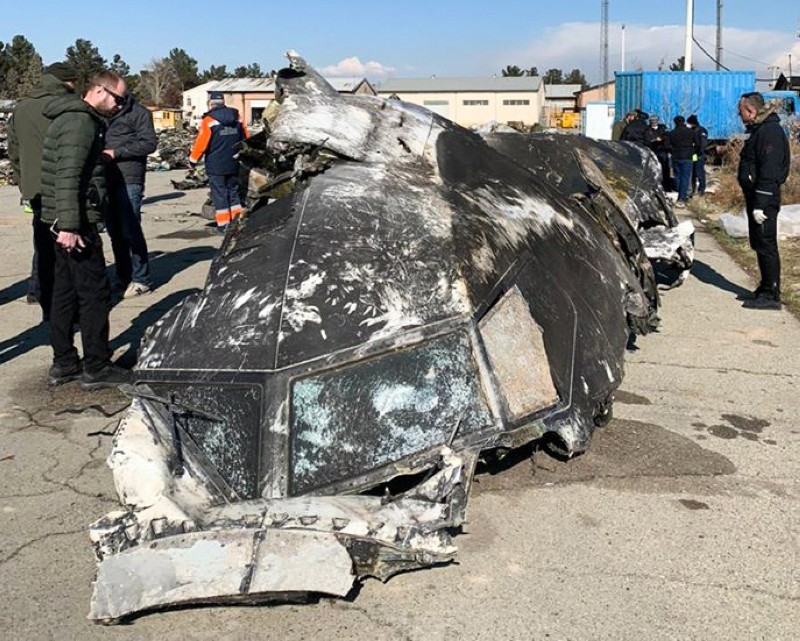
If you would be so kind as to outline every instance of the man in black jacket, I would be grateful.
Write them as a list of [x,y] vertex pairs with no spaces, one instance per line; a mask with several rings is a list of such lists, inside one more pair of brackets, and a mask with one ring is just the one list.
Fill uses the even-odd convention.
[[646,134],[648,126],[648,114],[640,110],[635,111],[636,116],[624,128],[620,137],[621,141],[635,142],[641,145],[646,145]]
[[31,272],[28,282],[27,297],[29,303],[39,302],[44,320],[49,320],[53,286],[53,274],[55,259],[49,227],[41,222],[41,179],[42,145],[47,130],[51,122],[43,113],[47,105],[54,99],[73,94],[79,71],[72,64],[59,62],[46,67],[40,80],[17,105],[8,128],[8,151],[23,200],[28,202],[32,215],[34,249]]
[[691,178],[693,158],[695,151],[695,141],[693,131],[687,127],[683,116],[678,115],[673,118],[675,126],[669,133],[669,142],[678,194],[677,207],[684,207],[688,199]]
[[696,114],[691,114],[686,121],[691,128],[695,138],[695,159],[693,163],[691,185],[691,193],[694,194],[704,195],[706,187],[706,177],[705,166],[708,137],[708,130],[700,124]]
[[655,154],[661,166],[662,172],[662,185],[665,191],[672,191],[672,182],[670,166],[669,139],[669,133],[665,125],[659,122],[659,115],[651,115],[649,119],[649,126],[646,131],[645,136],[645,141],[648,146]]
[[141,208],[144,191],[147,156],[157,148],[157,141],[151,112],[138,103],[127,91],[126,87],[118,111],[107,120],[105,157],[107,161],[107,182],[109,197],[109,209],[106,215],[105,225],[110,238],[114,255],[118,285],[124,291],[123,298],[131,298],[151,291],[152,284],[149,271],[148,250],[141,224]]
[[772,106],[767,107],[761,94],[757,92],[743,94],[738,103],[739,114],[746,127],[746,140],[741,152],[738,173],[738,181],[744,195],[748,220],[750,245],[757,255],[761,280],[751,299],[744,302],[744,306],[759,309],[780,309],[780,263],[777,241],[777,220],[781,204],[780,187],[788,177],[790,165],[790,151],[787,137]]

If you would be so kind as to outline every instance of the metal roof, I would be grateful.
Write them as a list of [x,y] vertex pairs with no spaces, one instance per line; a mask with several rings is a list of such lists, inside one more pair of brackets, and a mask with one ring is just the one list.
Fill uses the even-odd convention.
[[541,84],[541,78],[536,76],[513,77],[468,77],[392,78],[385,81],[379,88],[379,94],[402,93],[449,92],[505,92],[538,91]]
[[573,98],[577,92],[581,91],[581,84],[545,84],[545,96],[548,98]]

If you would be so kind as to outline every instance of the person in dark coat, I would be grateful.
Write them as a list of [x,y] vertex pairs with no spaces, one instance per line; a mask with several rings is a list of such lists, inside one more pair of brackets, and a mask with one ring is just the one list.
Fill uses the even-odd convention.
[[8,151],[21,196],[32,214],[34,248],[31,271],[27,286],[27,302],[40,304],[44,321],[49,319],[53,285],[53,274],[55,259],[49,228],[41,222],[41,178],[42,144],[51,120],[44,115],[45,108],[51,101],[74,93],[74,84],[78,76],[78,69],[67,62],[58,62],[46,67],[38,84],[34,86],[15,108],[7,131]]
[[154,129],[152,113],[135,100],[127,91],[125,86],[125,92],[120,95],[118,111],[107,120],[106,147],[104,154],[107,160],[107,178],[109,198],[109,208],[105,218],[106,230],[111,241],[115,262],[116,279],[125,299],[150,292],[152,285],[149,270],[148,249],[141,223],[141,209],[144,191],[147,156],[156,149],[158,140]]
[[668,138],[678,194],[677,207],[684,207],[688,199],[691,178],[693,158],[695,151],[695,140],[693,132],[687,125],[683,116],[677,115],[673,120],[675,126],[669,133]]
[[790,150],[788,140],[773,106],[766,106],[762,95],[757,92],[743,94],[738,103],[739,114],[746,127],[746,140],[741,151],[737,177],[745,199],[750,245],[757,255],[761,280],[751,299],[744,302],[744,306],[759,309],[780,309],[780,262],[777,240],[777,220],[781,205],[781,186],[788,178],[790,167]]
[[699,124],[699,120],[695,114],[691,114],[686,121],[688,126],[690,126],[694,134],[696,151],[692,169],[691,190],[692,194],[704,195],[706,187],[706,176],[705,167],[708,138],[708,132],[706,128]]
[[241,142],[247,138],[249,134],[236,109],[225,106],[223,93],[219,92],[209,92],[209,110],[202,118],[197,136],[189,157],[191,168],[203,157],[205,158],[205,170],[208,177],[212,201],[214,205],[217,230],[224,233],[232,222],[240,216],[243,210],[239,193],[239,165],[236,155],[239,150]]
[[639,110],[635,111],[636,117],[629,122],[624,128],[620,137],[620,141],[634,142],[641,145],[646,146],[646,134],[648,126],[648,114]]
[[[80,378],[82,388],[90,390],[116,386],[131,381],[130,373],[112,364],[109,337],[110,284],[107,276],[102,243],[97,225],[102,222],[107,200],[104,163],[102,159],[105,123],[103,118],[114,112],[123,83],[119,76],[111,72],[104,72],[93,77],[82,100],[73,94],[52,100],[44,110],[44,115],[52,121],[43,140],[41,173],[42,187],[42,221],[50,226],[54,239],[55,267],[50,326],[50,337],[53,350],[53,363],[48,372],[48,385],[59,385]],[[74,345],[75,318],[79,321],[83,352],[83,364]]]
[[657,158],[661,167],[662,173],[662,185],[665,191],[669,191],[673,190],[670,164],[669,141],[669,133],[665,125],[659,122],[659,117],[656,115],[651,115],[649,119],[649,126],[645,133],[645,142],[649,148],[653,151]]

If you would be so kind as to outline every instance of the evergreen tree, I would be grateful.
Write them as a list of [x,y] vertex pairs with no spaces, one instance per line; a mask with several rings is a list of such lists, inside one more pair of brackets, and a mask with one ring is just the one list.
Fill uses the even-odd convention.
[[259,78],[264,77],[259,64],[253,63],[247,66],[240,66],[235,68],[232,75],[236,78]]
[[564,79],[562,70],[554,68],[548,70],[543,77],[543,81],[547,84],[564,84]]
[[[680,56],[675,63],[670,64],[669,69],[671,71],[682,71],[686,70],[685,67],[685,56]],[[694,66],[692,65],[691,69],[693,70]]]
[[209,69],[202,72],[200,76],[201,83],[208,82],[214,80],[222,80],[231,77],[225,65],[217,66],[212,65]]
[[589,87],[589,85],[583,73],[578,69],[576,68],[572,70],[565,76],[564,81],[565,84],[576,84],[580,85],[583,90]]
[[4,43],[0,40],[0,98],[5,98],[5,90],[6,84],[5,80],[7,71],[6,70],[7,65],[6,54],[6,48]]
[[523,71],[518,66],[514,65],[509,65],[504,69],[502,71],[502,77],[518,77],[523,75]]
[[130,69],[129,65],[125,62],[119,54],[115,54],[109,66],[109,70],[117,74],[123,78],[127,78],[130,74]]
[[527,69],[523,69],[518,66],[514,65],[510,65],[502,70],[502,77],[538,76],[538,68],[534,66]]
[[120,54],[115,54],[109,66],[109,70],[117,74],[125,80],[128,92],[138,97],[138,86],[140,79],[138,74],[131,74],[129,65],[122,58]]
[[3,76],[5,80],[5,97],[12,99],[17,99],[25,95],[39,80],[42,74],[42,60],[32,44],[23,35],[16,35],[4,50],[4,62],[5,72]]
[[106,61],[100,54],[97,48],[89,40],[81,39],[77,39],[74,45],[67,48],[66,53],[66,59],[77,68],[78,76],[75,86],[77,94],[82,95],[89,83],[90,78],[95,74],[102,71],[106,68]]
[[198,73],[198,65],[197,60],[188,55],[185,50],[178,48],[174,48],[169,51],[168,59],[175,72],[177,80],[177,88],[181,92],[196,86],[200,83],[200,77]]

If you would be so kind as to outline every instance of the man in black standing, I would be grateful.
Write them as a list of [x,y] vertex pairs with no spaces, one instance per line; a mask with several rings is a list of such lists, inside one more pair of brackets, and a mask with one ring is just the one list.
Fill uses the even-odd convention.
[[668,137],[669,132],[664,124],[660,123],[658,115],[651,115],[649,119],[649,126],[645,135],[645,141],[649,148],[653,151],[657,158],[661,167],[662,173],[662,185],[665,191],[672,191],[672,182],[670,166],[669,142]]
[[738,181],[744,195],[748,222],[750,246],[756,252],[761,279],[751,299],[744,302],[745,307],[760,309],[780,309],[780,263],[777,240],[777,220],[781,204],[781,194],[780,187],[788,177],[790,165],[790,151],[787,137],[782,128],[774,107],[766,106],[762,95],[757,92],[742,94],[738,104],[739,115],[746,127],[746,139],[740,155]]
[[[42,159],[42,221],[50,226],[54,239],[55,266],[50,328],[50,335],[54,356],[48,375],[48,385],[58,385],[79,378],[83,389],[111,387],[130,381],[130,373],[112,364],[109,337],[110,284],[107,276],[102,244],[96,225],[102,221],[106,202],[105,171],[102,155],[104,147],[104,117],[113,113],[124,101],[119,92],[125,89],[121,77],[111,72],[94,75],[82,100],[73,94],[52,100],[44,109],[44,115],[52,121],[43,142]],[[83,368],[74,344],[74,320],[78,317],[83,347]]]
[[630,120],[623,130],[620,137],[620,141],[634,142],[646,147],[646,137],[648,126],[648,114],[640,110],[636,110],[634,119]]
[[673,120],[675,126],[669,133],[668,137],[678,195],[676,206],[680,208],[685,207],[688,200],[691,179],[693,158],[695,151],[695,139],[692,130],[687,126],[683,116],[677,115]]
[[132,97],[123,83],[123,95],[125,101],[117,112],[107,119],[106,148],[103,152],[107,161],[107,185],[109,197],[109,209],[105,217],[106,230],[111,241],[115,262],[116,277],[125,298],[131,298],[151,291],[152,284],[149,271],[148,250],[141,223],[141,209],[144,192],[147,156],[157,148],[157,138],[154,128],[152,114]]
[[46,106],[54,99],[73,94],[78,72],[74,66],[65,62],[57,62],[45,68],[38,84],[34,86],[15,108],[8,131],[8,151],[23,200],[27,202],[33,217],[33,242],[34,248],[31,272],[28,282],[27,295],[29,303],[40,303],[44,321],[49,319],[53,285],[53,275],[55,256],[48,226],[42,223],[41,178],[42,147],[44,138],[51,121],[43,112]]
[[706,155],[708,140],[708,130],[700,124],[696,114],[691,114],[686,121],[688,126],[692,129],[695,140],[695,146],[696,150],[693,162],[691,186],[691,191],[692,195],[697,194],[701,196],[705,194],[706,184],[706,174],[705,169]]

